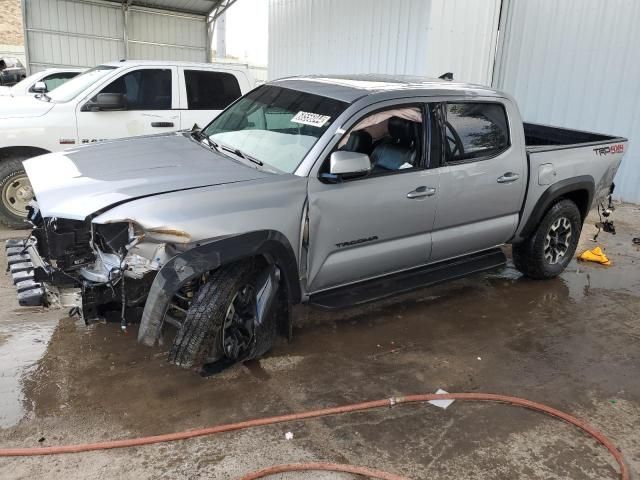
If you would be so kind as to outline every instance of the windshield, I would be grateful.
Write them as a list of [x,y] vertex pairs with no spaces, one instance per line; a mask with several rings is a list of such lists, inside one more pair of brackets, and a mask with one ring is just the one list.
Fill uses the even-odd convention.
[[320,137],[347,106],[344,102],[321,96],[270,85],[263,85],[243,97],[222,113],[202,131],[210,140],[241,151],[266,164],[284,172],[293,173],[306,155]]
[[104,77],[118,67],[110,66],[97,66],[71,79],[47,94],[51,101],[58,102],[66,102],[74,98],[90,86]]

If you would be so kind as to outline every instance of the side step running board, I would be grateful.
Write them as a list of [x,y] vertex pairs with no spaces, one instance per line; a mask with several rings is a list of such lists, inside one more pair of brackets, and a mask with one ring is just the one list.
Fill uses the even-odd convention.
[[472,274],[503,267],[506,262],[506,257],[500,248],[493,249],[419,268],[360,283],[325,291],[310,296],[309,303],[323,308],[334,309],[350,307],[396,295],[450,280],[458,279]]

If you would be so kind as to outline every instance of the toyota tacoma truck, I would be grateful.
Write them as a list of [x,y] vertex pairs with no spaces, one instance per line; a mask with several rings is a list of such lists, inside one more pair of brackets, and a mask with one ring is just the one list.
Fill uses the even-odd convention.
[[291,77],[264,84],[237,100],[203,129],[98,143],[38,157],[23,162],[37,198],[29,205],[30,235],[7,243],[9,268],[22,305],[64,305],[88,323],[105,319],[128,324],[139,321],[138,341],[147,346],[170,341],[169,361],[180,366],[216,368],[265,354],[277,336],[290,333],[293,304],[306,303],[328,308],[346,307],[503,266],[507,259],[501,247],[511,243],[514,264],[527,278],[546,279],[558,276],[573,257],[585,217],[592,206],[605,204],[613,189],[613,180],[628,143],[624,138],[523,122],[513,98],[491,88],[441,80],[381,76]]
[[37,96],[7,97],[0,96],[0,222],[12,228],[25,228],[26,206],[34,195],[22,165],[23,160],[47,153],[57,152],[70,147],[98,142],[102,140],[138,136],[191,128],[195,124],[206,125],[221,111],[232,102],[255,86],[255,81],[246,67],[223,64],[130,60],[99,65],[73,78],[49,93],[44,92]]

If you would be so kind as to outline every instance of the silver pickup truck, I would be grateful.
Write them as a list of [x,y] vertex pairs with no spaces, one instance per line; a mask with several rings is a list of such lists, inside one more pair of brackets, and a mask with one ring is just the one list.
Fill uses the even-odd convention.
[[186,367],[206,365],[216,368],[264,354],[279,333],[289,334],[292,321],[292,305],[303,302],[330,308],[346,307],[501,266],[507,261],[501,247],[511,243],[515,266],[528,277],[542,279],[558,276],[573,257],[584,220],[591,207],[605,203],[613,189],[613,179],[628,144],[623,138],[522,122],[515,101],[507,95],[487,87],[423,78],[374,76],[292,77],[264,84],[239,99],[203,129],[98,143],[29,159],[23,163],[36,195],[28,217],[34,228],[26,239],[7,242],[9,267],[22,305],[64,305],[87,322],[102,319],[120,321],[124,327],[139,320],[138,340],[147,346],[174,335],[168,361]]

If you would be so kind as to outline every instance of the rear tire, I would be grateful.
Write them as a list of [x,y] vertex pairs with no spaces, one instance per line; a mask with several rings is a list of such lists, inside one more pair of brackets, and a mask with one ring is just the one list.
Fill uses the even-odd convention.
[[[0,161],[0,222],[12,229],[18,229],[29,228],[30,226],[26,221],[26,204],[33,198],[33,194],[29,180],[23,167],[21,158],[11,158]],[[19,214],[24,210],[24,214]]]
[[169,353],[169,362],[186,368],[219,361],[224,359],[227,363],[241,361],[261,355],[270,349],[275,339],[275,326],[266,331],[262,328],[257,328],[255,322],[255,291],[256,269],[253,261],[248,261],[221,267],[213,272],[207,282],[198,291],[189,309],[182,328],[178,331]]
[[514,244],[512,248],[513,261],[516,268],[529,278],[538,279],[546,279],[553,278],[562,273],[575,254],[582,227],[582,219],[579,209],[573,201],[565,199],[557,202],[547,212],[534,232],[522,243]]

